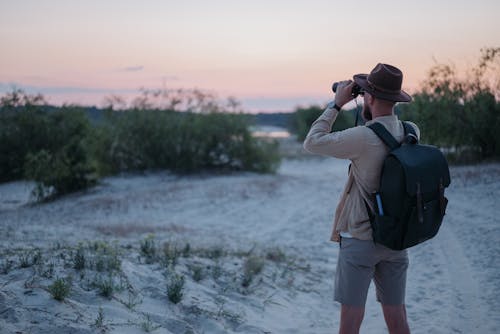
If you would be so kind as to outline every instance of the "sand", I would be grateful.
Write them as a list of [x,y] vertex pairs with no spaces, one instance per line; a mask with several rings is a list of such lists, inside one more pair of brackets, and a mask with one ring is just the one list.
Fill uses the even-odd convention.
[[[31,182],[0,184],[0,333],[222,333],[333,333],[337,331],[339,319],[339,305],[333,301],[333,280],[339,245],[329,241],[333,213],[346,178],[347,162],[334,159],[304,157],[300,159],[285,159],[276,175],[263,175],[248,173],[217,175],[178,176],[164,172],[117,176],[105,179],[95,188],[38,206],[30,201]],[[497,333],[500,326],[500,208],[500,164],[484,164],[475,166],[452,167],[452,184],[447,191],[449,206],[442,228],[435,238],[409,250],[410,263],[406,299],[411,333]],[[387,333],[380,307],[376,301],[372,283],[361,333]],[[184,277],[183,296],[177,304],[169,300],[167,286],[180,276]],[[70,291],[63,301],[55,301],[49,287],[58,279],[68,283]],[[78,248],[87,261],[84,268],[75,269]]]

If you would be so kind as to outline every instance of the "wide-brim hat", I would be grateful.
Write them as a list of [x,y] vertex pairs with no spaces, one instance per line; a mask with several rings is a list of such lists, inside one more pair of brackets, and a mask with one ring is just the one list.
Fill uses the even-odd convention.
[[395,102],[409,102],[412,100],[411,96],[401,89],[403,78],[401,70],[391,65],[379,63],[375,67],[369,74],[357,74],[353,76],[354,80],[363,90],[377,98]]

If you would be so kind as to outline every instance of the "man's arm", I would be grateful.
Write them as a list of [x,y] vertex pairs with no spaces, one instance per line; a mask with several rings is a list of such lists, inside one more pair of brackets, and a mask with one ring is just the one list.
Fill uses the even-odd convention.
[[361,154],[363,149],[364,135],[366,133],[362,127],[356,127],[337,132],[330,133],[332,126],[336,119],[342,107],[351,100],[353,99],[352,93],[352,89],[354,82],[349,80],[339,82],[336,93],[335,101],[330,102],[323,113],[312,125],[303,145],[306,150],[313,153],[331,156],[340,158],[353,160]]
[[312,153],[330,156],[343,159],[355,159],[362,153],[364,138],[364,132],[362,127],[351,128],[341,131],[330,133],[333,124],[339,113],[340,112],[333,108],[333,103],[330,103],[321,116],[313,123],[303,144],[304,148],[308,151]]

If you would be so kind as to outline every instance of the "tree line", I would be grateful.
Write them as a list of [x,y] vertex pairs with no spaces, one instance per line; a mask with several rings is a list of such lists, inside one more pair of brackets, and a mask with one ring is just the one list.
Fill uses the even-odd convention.
[[423,141],[445,148],[451,161],[472,162],[500,158],[500,137],[497,133],[500,126],[500,48],[486,48],[481,50],[481,54],[478,64],[467,72],[465,76],[460,77],[453,65],[443,64],[438,64],[431,68],[426,79],[417,93],[413,95],[413,102],[402,106],[402,117],[416,122],[421,129]]
[[[252,171],[265,173],[274,172],[278,167],[280,160],[277,143],[255,138],[250,131],[251,117],[234,111],[236,105],[233,99],[228,106],[220,103],[210,96],[196,90],[196,96],[191,92],[176,91],[170,100],[164,96],[161,101],[168,101],[168,105],[155,106],[151,101],[149,92],[136,100],[134,105],[125,109],[115,110],[111,104],[102,113],[102,118],[90,117],[85,108],[74,106],[49,107],[41,95],[30,95],[17,88],[0,98],[0,182],[23,179],[36,180],[34,195],[39,200],[47,200],[68,193],[93,186],[101,177],[118,173],[151,170],[169,170],[176,173],[193,173],[203,171]],[[181,113],[179,106],[187,109]]]

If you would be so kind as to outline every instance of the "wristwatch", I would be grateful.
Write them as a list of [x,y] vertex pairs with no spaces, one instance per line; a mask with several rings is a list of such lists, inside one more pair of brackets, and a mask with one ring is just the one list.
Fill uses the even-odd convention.
[[327,108],[330,109],[336,109],[338,111],[342,110],[341,109],[341,107],[336,104],[335,101],[332,101],[328,103]]

